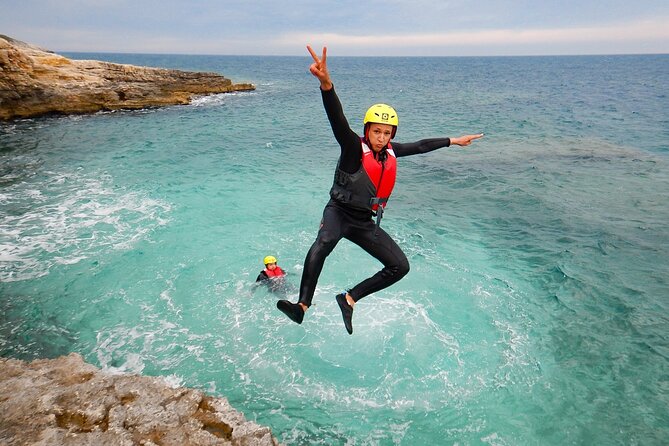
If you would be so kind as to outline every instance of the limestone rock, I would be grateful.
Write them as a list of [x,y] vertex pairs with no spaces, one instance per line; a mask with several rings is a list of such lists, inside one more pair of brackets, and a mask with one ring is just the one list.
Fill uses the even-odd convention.
[[138,445],[187,446],[191,445],[278,446],[278,441],[273,437],[270,429],[246,420],[243,415],[231,407],[226,399],[211,397],[198,390],[170,387],[161,378],[130,375],[109,375],[84,362],[80,355],[73,353],[53,360],[36,360],[29,363],[14,359],[0,358],[0,445],[65,445],[72,446],[96,444],[126,446]]
[[104,110],[132,109],[188,103],[196,95],[254,90],[255,86],[251,84],[233,84],[231,80],[219,74],[144,67],[88,60],[73,60],[0,34],[0,120],[30,117],[53,113],[60,114],[89,113]]

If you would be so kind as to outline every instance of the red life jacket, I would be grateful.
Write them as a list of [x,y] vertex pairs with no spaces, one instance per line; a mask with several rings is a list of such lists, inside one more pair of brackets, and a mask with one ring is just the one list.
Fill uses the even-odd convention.
[[363,155],[362,156],[362,165],[369,178],[375,186],[376,191],[375,198],[379,200],[372,205],[372,210],[377,210],[379,203],[385,208],[387,201],[391,194],[395,184],[396,174],[396,156],[389,143],[386,150],[387,156],[385,161],[380,161],[375,158],[373,151],[363,141],[362,146]]
[[285,275],[285,273],[278,265],[273,269],[275,270],[270,270],[267,268],[264,269],[265,274],[270,278],[275,277],[281,277]]
[[378,210],[379,204],[385,207],[395,185],[397,167],[395,154],[390,143],[385,150],[385,155],[382,151],[378,160],[375,156],[374,152],[361,138],[361,148],[362,152],[361,167],[356,173],[350,174],[341,170],[338,165],[335,174],[334,183],[330,192],[331,197],[337,201],[357,207],[374,211]]

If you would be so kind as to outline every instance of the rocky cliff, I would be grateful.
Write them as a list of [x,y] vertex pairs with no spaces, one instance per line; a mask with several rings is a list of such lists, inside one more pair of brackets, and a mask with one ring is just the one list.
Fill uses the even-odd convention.
[[73,60],[0,34],[0,120],[30,117],[53,113],[60,114],[88,113],[103,110],[132,109],[188,103],[194,95],[254,90],[253,84],[234,84],[228,79],[218,74],[143,67],[87,60]]
[[278,442],[272,435],[270,429],[245,420],[244,416],[232,408],[226,399],[208,396],[197,390],[170,387],[160,378],[129,375],[109,375],[86,363],[77,353],[51,360],[37,360],[29,363],[14,359],[0,358],[0,444],[9,446],[20,445],[49,445],[174,446],[202,445],[277,446]]

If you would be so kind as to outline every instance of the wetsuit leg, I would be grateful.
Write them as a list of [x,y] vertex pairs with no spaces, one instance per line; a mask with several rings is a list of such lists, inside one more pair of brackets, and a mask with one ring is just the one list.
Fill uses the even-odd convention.
[[384,268],[371,277],[361,282],[351,289],[349,293],[355,302],[366,296],[394,284],[406,275],[410,269],[408,260],[402,250],[382,228],[378,228],[376,236],[374,234],[375,224],[370,220],[360,227],[347,230],[344,236],[351,241],[359,246],[382,263]]
[[342,237],[342,229],[345,217],[342,211],[331,205],[327,205],[324,210],[320,228],[316,240],[312,245],[306,256],[301,280],[299,298],[298,302],[310,307],[316,286],[326,258],[332,251]]

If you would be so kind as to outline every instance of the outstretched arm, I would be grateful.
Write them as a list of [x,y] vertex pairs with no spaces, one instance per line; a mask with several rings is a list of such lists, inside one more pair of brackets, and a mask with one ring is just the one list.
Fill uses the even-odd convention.
[[425,139],[410,143],[397,143],[393,142],[392,146],[397,156],[400,157],[426,153],[443,147],[447,147],[453,145],[465,146],[470,145],[473,140],[480,138],[484,135],[482,134],[477,134],[473,135],[466,135],[454,138],[437,138]]
[[311,55],[314,61],[310,67],[310,72],[317,78],[318,78],[321,84],[321,90],[326,91],[331,90],[333,86],[327,67],[327,47],[323,47],[322,53],[322,57],[320,59],[318,56],[311,47],[312,46],[307,45],[307,48]]

